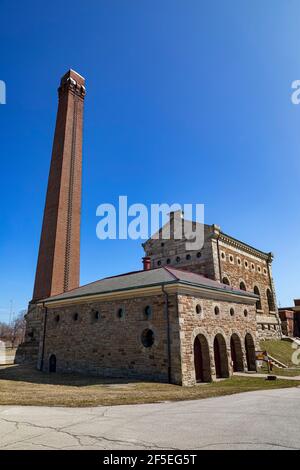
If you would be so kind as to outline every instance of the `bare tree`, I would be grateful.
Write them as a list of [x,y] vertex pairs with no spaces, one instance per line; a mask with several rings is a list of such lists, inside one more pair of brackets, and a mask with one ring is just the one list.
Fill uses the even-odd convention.
[[11,343],[12,347],[16,347],[23,342],[25,333],[25,320],[24,316],[27,312],[26,310],[22,310],[14,320],[9,324],[2,322],[0,324],[0,340],[5,341]]

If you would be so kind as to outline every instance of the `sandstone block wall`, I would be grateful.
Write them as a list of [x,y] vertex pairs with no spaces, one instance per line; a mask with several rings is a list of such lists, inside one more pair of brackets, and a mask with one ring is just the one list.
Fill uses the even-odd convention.
[[[257,329],[260,338],[281,338],[281,330],[276,303],[276,300],[270,264],[267,260],[242,250],[230,246],[223,242],[219,242],[221,281],[227,280],[232,287],[239,289],[243,282],[247,291],[253,293],[256,286],[260,294],[260,306],[257,305],[256,313]],[[272,306],[269,305],[267,294],[268,289],[273,297]]]
[[[257,342],[256,321],[255,306],[241,303],[235,303],[208,299],[186,295],[179,295],[178,298],[181,350],[183,384],[188,385],[195,385],[195,371],[193,347],[196,336],[200,334],[204,335],[208,343],[209,347],[210,363],[212,376],[215,377],[214,343],[214,339],[217,334],[221,334],[224,338],[226,343],[227,358],[230,374],[232,373],[231,355],[230,340],[233,332],[239,337],[243,354],[243,359],[245,370],[247,370],[245,339],[246,334],[249,333],[253,339],[255,346]],[[201,305],[201,314],[196,313],[196,305]],[[219,306],[219,314],[215,315],[215,307]],[[230,310],[234,308],[234,314],[231,316]],[[246,310],[247,316],[244,315]]]
[[[48,308],[44,352],[43,370],[49,371],[49,357],[55,353],[58,372],[78,372],[105,376],[130,377],[163,381],[168,381],[168,341],[165,296],[162,294],[158,296],[143,297],[86,303],[54,308]],[[179,334],[175,296],[169,296],[169,300],[171,375],[171,382],[181,383],[181,370]],[[154,333],[154,344],[150,347],[142,346],[141,335],[147,329],[151,329]],[[148,305],[152,311],[150,317],[146,316],[145,309]],[[42,354],[42,348],[40,348],[40,362]],[[123,309],[121,318],[118,312]]]

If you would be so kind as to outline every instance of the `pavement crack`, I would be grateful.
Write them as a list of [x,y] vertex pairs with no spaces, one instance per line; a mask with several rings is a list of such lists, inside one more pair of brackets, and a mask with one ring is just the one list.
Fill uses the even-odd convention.
[[[90,439],[97,442],[101,445],[104,442],[116,444],[122,446],[122,445],[139,446],[145,449],[164,449],[170,446],[162,447],[150,442],[145,442],[137,440],[128,440],[116,438],[111,438],[101,435],[101,436],[86,434],[80,434],[70,431],[65,430],[69,427],[80,424],[84,424],[86,421],[61,427],[45,426],[25,421],[19,422],[14,420],[10,420],[1,416],[0,420],[15,425],[17,430],[19,430],[20,426],[27,426],[32,428],[41,429],[46,432],[50,430],[55,432],[64,434],[74,439],[77,443],[76,447],[84,447],[86,444],[82,441],[85,439]],[[2,449],[9,447],[14,445],[23,443],[31,439],[34,445],[33,439],[42,436],[44,432],[36,436],[30,436],[25,439],[21,440],[17,440],[6,444],[1,446]],[[41,444],[35,443],[35,445],[43,445]],[[171,448],[172,450],[176,450],[176,448]]]

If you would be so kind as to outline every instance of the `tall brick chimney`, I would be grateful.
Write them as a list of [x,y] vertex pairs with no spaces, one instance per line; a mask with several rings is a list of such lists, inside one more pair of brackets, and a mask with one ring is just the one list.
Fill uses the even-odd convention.
[[80,227],[81,203],[82,144],[83,110],[85,91],[85,79],[75,71],[69,70],[62,78],[58,91],[59,99],[51,161],[40,243],[33,296],[33,301],[64,292],[79,286],[80,264]]

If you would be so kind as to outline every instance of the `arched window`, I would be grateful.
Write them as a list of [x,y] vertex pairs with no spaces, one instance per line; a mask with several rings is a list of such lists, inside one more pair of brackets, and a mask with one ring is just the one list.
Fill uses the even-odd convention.
[[147,305],[144,309],[144,315],[146,319],[150,319],[152,314],[152,309],[150,305]]
[[259,298],[256,303],[256,309],[258,310],[262,310],[262,306],[261,301],[259,288],[256,285],[254,288],[254,294],[258,295],[259,297]]
[[267,296],[269,311],[275,311],[275,307],[273,295],[270,289],[267,289]]
[[125,312],[124,307],[123,309],[122,307],[118,309],[117,313],[117,317],[120,319],[124,318],[125,316]]
[[228,278],[225,276],[222,280],[223,284],[230,286],[230,282]]
[[202,310],[202,308],[200,304],[197,304],[195,309],[197,314],[201,314]]
[[240,283],[240,290],[246,291],[246,286],[244,282],[242,280]]

